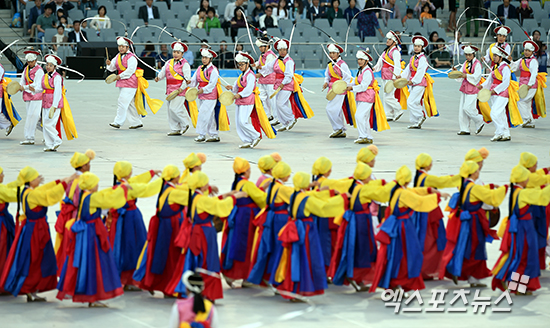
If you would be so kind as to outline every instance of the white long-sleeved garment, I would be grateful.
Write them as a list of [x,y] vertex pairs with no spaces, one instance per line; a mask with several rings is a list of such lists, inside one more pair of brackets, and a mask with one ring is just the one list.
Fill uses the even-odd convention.
[[[332,127],[333,131],[341,130],[346,131],[346,126],[342,109],[342,107],[345,97],[345,93],[343,94],[337,95],[331,100],[327,102],[326,108],[327,116]],[[346,81],[350,81],[352,78],[351,72],[348,66],[345,62],[341,61],[338,65],[340,68],[342,76],[342,80]],[[331,79],[330,71],[328,65],[325,71],[325,83],[329,83]]]
[[[121,72],[120,77],[121,80],[128,79],[134,74],[137,68],[137,64],[138,64],[137,60],[135,56],[130,57],[127,62],[127,67],[125,71]],[[111,60],[111,64],[106,67],[110,71],[117,71],[116,64],[117,61],[119,56],[123,56],[122,57],[129,55],[128,53],[124,54],[119,53]]]
[[[179,88],[183,90],[187,88],[187,82],[185,81],[190,81],[191,79],[191,69],[189,64],[188,63],[184,63],[182,69],[183,77],[184,79],[181,84]],[[170,60],[165,63],[165,64],[157,76],[159,80],[162,80],[166,78],[166,72],[165,74],[167,67],[171,64],[171,60]],[[175,61],[174,66],[176,67],[179,65],[181,65],[181,61]]]
[[[421,54],[418,54],[414,56],[419,56],[419,62],[415,76],[410,80],[413,84],[413,86],[415,86],[421,83],[423,78],[426,73],[428,67],[428,63],[425,55]],[[402,73],[402,77],[408,79],[412,76],[411,71],[410,62],[405,68]]]

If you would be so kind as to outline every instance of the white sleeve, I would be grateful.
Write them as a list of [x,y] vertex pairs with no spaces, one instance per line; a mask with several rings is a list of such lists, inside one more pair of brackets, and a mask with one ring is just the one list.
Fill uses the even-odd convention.
[[491,61],[490,54],[491,48],[490,45],[486,52],[486,54],[484,58],[486,63],[489,63],[489,65]]
[[522,58],[519,59],[515,61],[513,61],[510,63],[510,67],[511,71],[515,72],[519,70],[520,65]]
[[197,78],[198,75],[200,70],[200,66],[191,77],[191,82],[189,86],[192,87],[196,87],[198,85]]
[[502,74],[503,78],[502,83],[501,83],[494,88],[494,90],[496,93],[500,93],[508,89],[510,82],[511,72],[508,66],[504,68]]
[[410,64],[408,64],[403,71],[401,75],[402,78],[409,79],[410,73]]
[[274,71],[274,67],[275,61],[278,58],[274,58],[276,59],[272,61],[266,62],[258,72],[259,73],[263,76],[265,77],[266,76],[273,73]]
[[24,70],[21,76],[20,81],[20,86],[23,86],[24,90],[27,91],[28,91],[28,86],[26,85],[25,78],[25,71],[28,70],[28,65]]
[[44,72],[42,69],[38,69],[35,75],[34,82],[31,84],[35,90],[33,94],[37,94],[42,93],[43,89],[42,88],[42,82],[44,78]]
[[357,93],[366,91],[372,82],[373,78],[373,74],[369,72],[368,74],[363,74],[363,79],[359,85],[357,85],[353,86],[353,91]]
[[427,70],[428,66],[427,60],[425,56],[421,56],[419,60],[419,65],[418,63],[417,71],[414,77],[411,81],[412,83],[413,81],[413,85],[420,84],[422,81]]
[[265,15],[262,15],[259,19],[259,25],[261,29],[265,29]]
[[241,96],[241,97],[245,98],[249,96],[253,93],[255,85],[255,78],[254,74],[248,74],[247,77],[246,82],[247,84],[245,88],[239,93]]
[[115,64],[118,58],[119,55],[120,57],[120,54],[118,54],[111,60],[111,64],[107,66],[107,70],[111,71],[112,72],[117,70]]
[[493,79],[492,74],[489,74],[485,82],[480,85],[485,89],[490,89],[491,85],[492,85]]
[[379,57],[377,62],[375,66],[374,64],[373,71],[375,72],[380,72],[383,66],[383,61],[384,51]]
[[295,69],[295,63],[291,60],[290,60],[286,63],[285,67],[284,78],[282,82],[283,85],[289,84],[293,80]]
[[129,79],[135,72],[137,68],[137,60],[135,56],[132,56],[132,58],[128,59],[127,63],[127,67],[125,71],[120,74],[120,78],[123,79]]
[[192,29],[196,26],[198,19],[198,15],[192,15],[189,21],[186,29],[188,32],[192,32]]
[[328,64],[326,69],[325,70],[325,74],[324,72],[325,77],[324,81],[325,83],[329,83],[330,81],[330,75],[328,66]]
[[219,74],[217,69],[213,69],[209,79],[209,83],[204,87],[201,89],[203,89],[203,93],[207,94],[212,93],[217,84],[219,78]]
[[237,94],[238,90],[238,84],[239,76],[236,81],[234,83],[232,88],[232,92],[235,94]]
[[345,81],[349,81],[354,78],[353,77],[350,70],[348,64],[344,62],[340,67],[342,71],[342,79]]
[[509,54],[511,55],[511,48],[510,44],[506,44],[505,51]]
[[532,60],[531,61],[529,66],[530,74],[531,72],[530,78],[528,84],[529,87],[532,87],[536,82],[537,77],[538,73],[538,69],[539,65],[537,60],[536,58]]
[[396,75],[394,76],[399,76],[401,73],[401,54],[399,50],[397,50],[393,52],[393,58],[394,64],[393,73]]
[[277,59],[277,58],[278,57],[273,54],[269,54],[266,58],[266,66],[267,64],[267,63],[272,62]]
[[54,79],[54,90],[52,106],[57,108],[57,106],[61,100],[62,98],[62,87],[63,89],[62,82],[62,77],[58,75]]
[[212,316],[211,317],[211,322],[210,327],[213,328],[219,328],[219,320],[216,309],[215,309],[214,305],[212,305],[211,312]]
[[173,304],[172,308],[169,321],[169,328],[179,328],[180,324],[179,323],[179,313],[177,304]]
[[466,80],[471,84],[475,86],[477,86],[481,79],[482,73],[482,67],[481,62],[478,66],[477,64],[476,67],[473,73],[471,74],[467,74],[466,76]]
[[167,77],[166,76],[165,72],[166,72],[167,65],[170,65],[170,61],[167,61],[164,65],[160,71],[157,76],[159,80],[162,80]]
[[191,69],[189,64],[187,63],[185,63],[182,68],[182,71],[184,79],[180,87],[182,90],[187,88],[188,85],[187,84],[186,80],[190,80],[191,76]]

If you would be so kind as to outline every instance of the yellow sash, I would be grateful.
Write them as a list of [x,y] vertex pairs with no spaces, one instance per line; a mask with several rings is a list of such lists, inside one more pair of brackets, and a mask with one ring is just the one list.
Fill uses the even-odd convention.
[[[78,138],[78,136],[72,113],[70,106],[66,97],[66,90],[63,85],[62,92],[63,108],[59,109],[61,110],[60,117],[64,128],[65,134],[68,140],[72,140]],[[44,74],[44,81],[45,89],[52,90],[55,88],[50,85],[49,81],[48,74]],[[58,104],[52,104],[55,108]]]
[[[404,87],[406,88],[399,89],[399,102],[401,106],[402,109],[405,110],[407,109],[407,100],[409,96],[409,92],[408,88]],[[401,64],[401,68],[402,70],[405,69],[406,65],[404,61],[402,61]]]
[[169,70],[173,78],[179,81],[183,81],[184,80],[183,76],[176,72],[174,68],[174,59],[171,59],[170,63],[169,64]]
[[119,52],[117,59],[117,61],[120,71],[123,72],[127,69],[123,64],[122,61],[122,57],[120,53]]
[[[188,102],[187,100],[188,105],[189,115],[190,115],[193,126],[194,127],[196,128],[198,117],[198,107],[196,101]],[[189,88],[188,86],[187,91]]]
[[489,47],[489,55],[492,62],[493,62],[493,56],[492,49],[496,44],[497,43],[492,43]]
[[[223,104],[219,103],[220,108],[219,115],[219,119],[218,123],[219,127],[219,131],[228,131],[230,130],[229,125],[229,121],[226,108]],[[200,72],[199,76],[202,81],[205,82],[209,82],[209,80],[205,75],[205,74],[203,70],[199,68],[199,72]],[[216,86],[217,93],[219,97],[223,91],[220,81],[220,79],[218,79]]]
[[[346,94],[348,101],[348,105],[350,109],[351,116],[353,125],[353,127],[356,127],[355,115],[356,111],[356,105],[355,96],[353,92],[351,91],[347,91]],[[330,72],[331,77],[341,80],[343,79],[343,77],[338,75],[334,69],[333,64],[332,62],[328,64],[329,74]],[[355,81],[357,85],[357,78],[356,77]]]
[[[260,91],[256,86],[253,91],[254,97],[254,109],[257,115],[261,126],[266,135],[269,139],[273,139],[277,136],[273,130],[265,112],[262,102],[260,98]],[[243,74],[241,73],[237,80],[237,84],[240,88],[244,88],[241,83],[241,79]]]
[[329,74],[330,72],[331,77],[338,79],[342,79],[342,76],[338,75],[334,69],[333,64],[332,62],[328,64]]
[[535,105],[537,114],[541,117],[546,117],[546,107],[545,102],[544,89],[548,86],[546,85],[547,79],[547,73],[538,73],[537,76],[537,80],[538,84],[536,92],[534,97],[535,101]]
[[[511,126],[518,126],[524,123],[523,122],[521,115],[517,106],[517,102],[520,100],[518,92],[519,90],[519,83],[510,79],[510,83],[508,88],[509,100],[508,105],[508,109],[510,120]],[[503,82],[503,77],[498,68],[499,67],[495,67],[494,74],[495,72],[495,78],[499,81]]]
[[[304,80],[303,76],[295,73],[293,77],[294,85],[294,92],[296,92],[297,93],[302,106],[306,114],[307,118],[310,118],[314,116],[314,112],[312,110],[310,106],[307,102],[300,87]],[[278,59],[278,64],[282,72],[284,73],[286,67],[282,60]]]
[[32,78],[31,80],[30,74],[30,70],[31,70],[29,66],[27,66],[25,72],[26,79],[28,83],[28,84],[32,84],[34,82]]
[[530,70],[528,66],[526,65],[526,61],[524,57],[521,61],[522,70],[527,71],[525,72],[530,72]]
[[426,72],[425,77],[427,82],[427,86],[425,91],[424,93],[423,100],[426,111],[428,117],[437,116],[438,114],[437,107],[435,101],[433,90],[433,85],[434,81],[432,77],[427,73]]
[[137,111],[139,115],[146,116],[147,112],[145,108],[145,101],[149,107],[154,114],[156,114],[163,104],[163,100],[154,99],[150,98],[150,97],[146,91],[149,85],[148,81],[143,77],[143,69],[137,69],[135,73],[137,79],[138,85],[134,101]]
[[373,89],[375,92],[375,102],[373,107],[375,112],[377,125],[377,131],[379,132],[390,129],[382,102],[379,93],[380,87],[377,80],[375,78],[372,86],[369,86],[369,89]]
[[6,109],[8,115],[11,123],[15,128],[19,122],[15,116],[14,113],[13,101],[12,103],[11,97],[7,92],[7,85],[12,81],[10,78],[4,77],[4,78],[1,83],[3,88],[3,99]]
[[387,63],[393,66],[394,64],[394,63],[393,59],[389,57],[388,52],[390,51],[386,51],[385,54],[385,58],[384,58]]

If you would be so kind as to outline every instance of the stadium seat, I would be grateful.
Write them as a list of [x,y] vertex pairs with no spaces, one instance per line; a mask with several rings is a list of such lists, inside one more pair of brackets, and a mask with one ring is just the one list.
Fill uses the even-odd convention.
[[387,26],[389,30],[401,32],[403,29],[403,25],[400,19],[389,19],[387,23]]

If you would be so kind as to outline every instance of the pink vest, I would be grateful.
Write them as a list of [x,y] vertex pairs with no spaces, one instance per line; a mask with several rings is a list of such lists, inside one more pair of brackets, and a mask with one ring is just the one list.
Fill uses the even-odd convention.
[[[497,86],[502,83],[502,81],[497,79],[495,73],[494,69],[491,74],[493,79],[492,86],[491,84],[490,90],[492,90]],[[496,95],[507,98],[509,97],[508,88],[502,92]],[[498,66],[498,70],[502,76],[503,73],[503,69],[508,66],[506,64]]]
[[[137,78],[135,74],[135,73],[128,79],[122,79],[116,82],[116,87],[123,88],[133,88],[137,89]],[[135,57],[136,56],[132,53],[128,52],[122,57],[122,65],[127,68],[128,66],[128,60],[133,57]],[[124,71],[119,66],[118,60],[118,57],[116,58],[115,59],[115,65],[117,69],[117,74],[121,75],[120,74]],[[117,56],[121,56],[120,52]]]
[[[212,73],[216,68],[214,65],[210,65],[204,72],[204,75],[207,81],[203,81],[202,77],[201,79],[202,66],[200,67],[196,73],[197,75],[198,73],[197,80],[199,85],[199,89],[204,88],[209,83],[210,77]],[[213,91],[212,92],[207,94],[205,93],[199,95],[199,99],[204,100],[213,100],[218,99],[218,94],[217,87],[214,87]]]
[[[185,299],[180,299],[176,300],[179,316],[179,324],[196,322],[196,315],[193,311],[193,307],[194,297],[189,297]],[[212,323],[212,308],[206,320],[210,326]]]
[[[466,78],[464,78],[460,87],[459,91],[463,92],[463,93],[471,95],[472,94],[477,94],[480,90],[475,86],[468,82]],[[474,58],[470,68],[469,74],[474,72],[477,65],[480,65],[479,61],[475,58]],[[463,66],[462,71],[463,73],[468,74],[466,70],[467,63],[466,65],[466,62]]]
[[[167,80],[166,91],[166,95],[167,95],[178,89],[182,85],[182,81],[175,78],[172,74],[170,68],[170,64],[172,60],[170,60],[165,67],[165,75]],[[179,63],[174,62],[174,70],[179,76],[183,77],[183,70],[182,72],[183,66],[188,62],[184,59],[181,59]],[[181,97],[185,96],[186,90],[184,90],[177,96]]]
[[[381,75],[383,80],[392,80],[393,78],[393,73],[394,67],[384,61],[383,60],[383,65],[381,71]],[[393,47],[393,48],[389,50],[388,55],[391,59],[392,61],[394,60],[394,56],[393,55],[395,51],[399,51],[397,47]],[[385,52],[381,55],[384,60],[385,58]],[[395,63],[394,61],[394,65],[401,65],[401,63]]]
[[[262,76],[258,78],[258,83],[261,84],[274,84],[275,82],[275,73],[272,73],[266,76]],[[271,49],[270,49],[260,56],[259,63],[260,61],[261,65],[265,65],[266,64],[266,60],[269,55],[273,55],[277,57]]]
[[[531,76],[532,71],[531,73],[530,71],[525,71],[523,68],[522,62],[525,61],[525,64],[528,68],[532,60],[538,60],[533,56],[529,57],[531,58],[525,58],[520,61],[520,66],[519,64],[520,72],[520,78],[519,85],[528,84],[529,81]],[[538,87],[538,81],[534,80],[536,81],[534,85],[535,88]],[[534,72],[534,74],[538,74],[538,72]]]
[[[56,72],[54,72],[51,78],[49,78],[47,72],[44,77],[44,78],[48,78],[49,85],[53,88],[51,89],[47,89],[46,85],[43,79],[42,84],[43,92],[42,107],[42,108],[46,108],[48,109],[52,107],[53,100],[54,94],[54,81],[55,77],[59,76],[60,79],[61,77],[61,84],[63,88],[63,80],[60,74]],[[63,100],[62,97],[56,107],[59,108],[63,108]]]
[[372,79],[371,83],[366,91],[356,93],[355,98],[356,96],[356,101],[371,103],[375,103],[375,92],[372,88],[374,81],[374,77],[372,69],[368,66],[366,66],[359,74],[356,79],[356,84],[360,84],[362,81],[365,74],[366,74],[370,75]]
[[333,68],[334,72],[341,78],[336,78],[331,75],[329,70],[330,81],[329,82],[329,88],[331,87],[333,83],[337,81],[342,79],[343,73],[342,75],[342,70],[339,68],[341,67],[345,64],[346,64],[340,57],[334,66],[334,64],[333,63]]
[[[35,65],[29,72],[29,66],[26,67],[24,72],[23,73],[23,74],[25,85],[29,85],[33,83],[37,71],[42,69],[39,65]],[[38,101],[43,99],[43,93],[33,94],[29,92],[25,91],[23,93],[23,100],[26,101]],[[28,71],[28,77],[30,78],[30,82],[27,77],[27,73]]]
[[[238,105],[253,105],[255,100],[255,96],[254,91],[252,94],[247,97],[238,99],[235,100],[235,104]],[[244,75],[243,73],[240,79],[240,83],[243,87],[238,86],[238,92],[241,92],[247,85],[247,79],[246,79],[248,75],[252,74],[254,75],[253,71],[249,69]],[[255,84],[255,79],[254,82]]]
[[[417,56],[415,61],[415,56],[412,56],[410,60],[410,66],[411,80],[414,78],[417,72],[417,71],[413,69],[413,60],[414,62],[414,66],[418,68],[419,63],[421,58],[426,56],[422,53]],[[421,83],[414,85],[415,86],[421,86],[425,87],[427,86],[427,82],[425,76],[422,79]]]
[[[279,66],[279,60],[275,60],[274,63],[274,71],[275,75],[274,90],[278,88],[281,84],[284,78],[284,73]],[[291,82],[285,85],[284,86],[282,90],[290,91],[294,91],[294,80],[291,81]],[[287,57],[283,59],[283,63],[285,66],[287,62],[292,61],[293,63],[293,60],[287,54]]]

